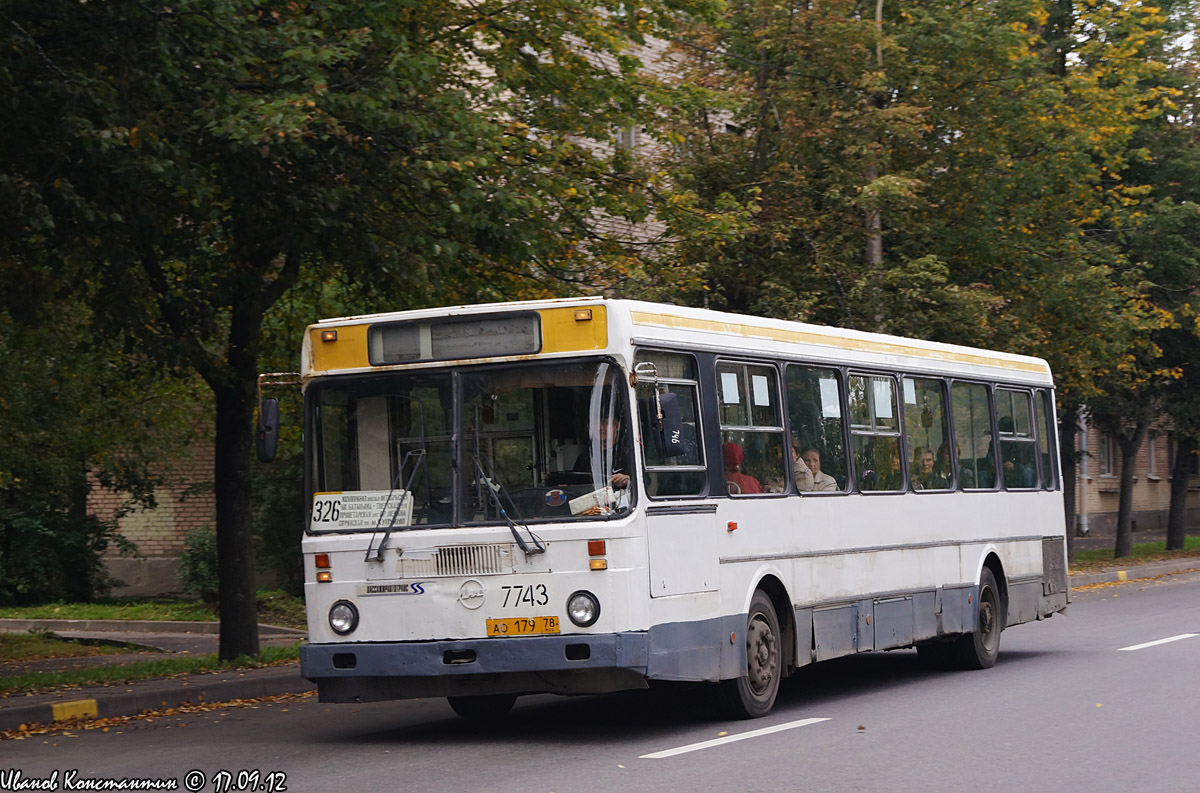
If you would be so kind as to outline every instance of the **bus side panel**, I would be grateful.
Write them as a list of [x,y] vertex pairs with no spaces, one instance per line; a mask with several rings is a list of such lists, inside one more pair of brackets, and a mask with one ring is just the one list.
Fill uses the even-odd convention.
[[745,613],[692,622],[672,622],[652,626],[649,632],[649,650],[647,678],[671,681],[715,681],[743,676],[746,672],[745,642],[742,636],[747,622]]
[[816,661],[827,660],[859,652],[859,622],[860,602],[853,602],[814,608],[812,614],[813,623],[814,657]]

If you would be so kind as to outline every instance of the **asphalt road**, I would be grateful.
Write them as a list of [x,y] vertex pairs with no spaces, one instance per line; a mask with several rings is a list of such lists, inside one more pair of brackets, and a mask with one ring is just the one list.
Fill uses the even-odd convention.
[[946,791],[1196,791],[1200,786],[1200,634],[1200,617],[1200,574],[1188,574],[1077,593],[1068,616],[1006,630],[997,667],[983,672],[928,672],[919,665],[914,651],[868,654],[806,668],[786,683],[775,711],[764,720],[732,722],[714,718],[701,689],[580,698],[524,697],[506,722],[493,730],[474,729],[456,718],[442,699],[334,707],[308,700],[139,721],[108,729],[42,736],[0,744],[0,790],[13,789],[11,771],[18,768],[27,781],[57,775],[60,788],[75,769],[79,779],[164,779],[184,790],[187,771],[203,773],[202,790],[239,790],[239,771],[258,771],[258,790],[285,783],[288,791],[545,791]]

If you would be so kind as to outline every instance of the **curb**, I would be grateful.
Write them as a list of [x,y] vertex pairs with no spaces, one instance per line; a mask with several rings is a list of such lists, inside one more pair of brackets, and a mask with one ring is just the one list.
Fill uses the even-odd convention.
[[1200,557],[1195,557],[1142,564],[1123,569],[1113,569],[1092,573],[1070,574],[1069,583],[1072,588],[1101,583],[1113,583],[1145,579],[1166,574],[1196,570],[1200,570]]
[[[220,621],[161,621],[139,620],[79,620],[57,619],[0,619],[0,631],[27,631],[31,630],[60,631],[66,630],[98,632],[109,631],[122,632],[215,634],[220,632]],[[258,624],[259,635],[293,635],[304,636],[307,632],[303,630],[265,624]]]
[[315,691],[315,685],[299,675],[299,664],[291,664],[287,666],[190,676],[185,679],[158,679],[111,687],[97,687],[68,692],[63,696],[82,695],[75,699],[8,706],[5,700],[0,700],[0,731],[20,730],[22,726],[48,725],[58,721],[83,718],[107,718],[119,716],[135,716],[146,711],[177,707],[187,704],[213,703]]

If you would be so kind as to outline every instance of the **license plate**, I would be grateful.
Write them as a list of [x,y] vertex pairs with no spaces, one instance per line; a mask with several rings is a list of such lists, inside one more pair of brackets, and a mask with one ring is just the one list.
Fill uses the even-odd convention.
[[494,637],[542,635],[560,633],[559,618],[555,616],[538,616],[540,617],[491,619],[486,620],[488,637]]

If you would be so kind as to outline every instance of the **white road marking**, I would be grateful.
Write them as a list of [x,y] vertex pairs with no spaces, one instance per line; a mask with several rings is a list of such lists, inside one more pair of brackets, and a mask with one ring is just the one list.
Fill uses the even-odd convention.
[[1200,634],[1188,633],[1136,645],[1119,648],[1119,651],[1134,651],[1198,636]]
[[828,718],[809,718],[751,731],[734,735],[727,736],[641,756],[640,759],[663,759],[677,755],[709,748],[721,745],[766,735],[829,720]]

